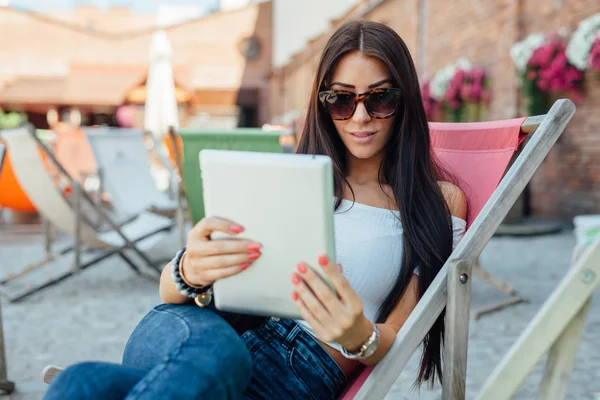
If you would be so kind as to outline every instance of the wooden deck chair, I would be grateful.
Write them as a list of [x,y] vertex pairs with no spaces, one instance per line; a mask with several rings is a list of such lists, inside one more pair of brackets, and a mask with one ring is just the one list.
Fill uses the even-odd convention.
[[[446,329],[445,333],[443,399],[461,400],[465,398],[465,386],[470,299],[471,272],[473,264],[547,154],[566,126],[575,111],[575,105],[569,100],[558,100],[547,115],[534,117],[481,123],[434,123],[430,125],[434,152],[443,164],[457,175],[459,185],[469,198],[468,229],[465,235],[400,330],[392,347],[377,366],[366,368],[349,384],[347,389],[340,397],[344,400],[356,399],[379,400],[384,399],[440,314],[446,307]],[[504,174],[511,158],[526,135],[535,132],[508,172]],[[43,378],[48,384],[59,371],[60,367],[48,366],[43,373]]]
[[[392,347],[381,361],[374,367],[365,368],[343,396],[343,400],[356,399],[380,400],[385,397],[439,315],[446,309],[446,322],[443,371],[442,399],[464,399],[466,371],[472,268],[481,252],[560,135],[575,112],[575,106],[570,100],[562,99],[555,102],[547,115],[509,120],[478,123],[430,123],[433,150],[444,166],[457,175],[459,185],[468,198],[468,228],[465,235],[400,330]],[[509,170],[505,172],[511,158],[526,135],[533,132],[532,136]]]
[[[578,243],[573,252],[571,265],[564,277],[542,306],[506,355],[485,382],[476,399],[481,400],[507,400],[512,398],[517,390],[544,354],[549,353],[544,374],[540,384],[539,399],[563,400],[566,396],[571,373],[574,367],[578,348],[582,335],[592,296],[600,285],[600,229],[595,234],[595,239],[590,243]],[[580,216],[575,218],[575,226],[580,219],[596,218],[600,216]]]
[[[162,233],[173,228],[172,220],[150,213],[140,214],[132,221],[120,226],[100,207],[96,207],[92,200],[81,188],[78,182],[74,181],[55,158],[52,152],[36,137],[34,129],[29,125],[20,128],[2,131],[2,137],[11,153],[11,163],[20,184],[39,212],[54,228],[74,238],[75,244],[57,252],[52,252],[51,246],[46,246],[46,255],[44,259],[3,280],[0,284],[0,293],[6,296],[11,301],[17,301],[35,292],[64,280],[83,269],[87,268],[110,256],[117,254],[136,272],[144,274],[124,251],[131,250],[147,265],[160,273],[161,268],[148,258],[144,252],[155,246],[163,237]],[[41,148],[62,174],[68,178],[74,188],[73,205],[64,197],[61,190],[57,188],[39,156],[38,148]],[[92,208],[102,216],[111,229],[104,232],[97,231],[82,218],[81,205],[84,201],[90,204]],[[68,256],[74,256],[72,266],[66,269],[59,261]],[[37,271],[36,278],[33,282],[22,279]],[[40,276],[39,270],[44,266],[46,276]],[[90,250],[98,250],[84,252],[84,246]]]
[[129,216],[134,216],[142,212],[149,211],[164,214],[174,214],[178,206],[166,193],[159,191],[152,176],[148,153],[144,143],[144,134],[142,130],[101,127],[102,128],[85,128],[84,130],[93,152],[98,168],[101,172],[104,187],[111,199],[111,203],[117,212]]
[[61,164],[71,177],[83,185],[86,179],[96,173],[97,168],[93,152],[87,139],[84,133],[80,128],[63,126],[57,132],[57,138],[54,147],[54,153],[57,160]]
[[[9,394],[13,392],[15,387],[14,383],[7,379],[7,369],[5,351],[3,331],[3,322],[1,308],[0,306],[0,391],[4,394]],[[0,144],[0,174],[4,164],[4,160],[5,152],[6,148],[4,144]]]

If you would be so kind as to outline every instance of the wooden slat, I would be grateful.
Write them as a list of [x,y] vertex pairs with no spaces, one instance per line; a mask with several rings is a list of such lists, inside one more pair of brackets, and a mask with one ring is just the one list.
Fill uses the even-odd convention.
[[575,104],[566,98],[556,101],[509,171],[504,177],[453,253],[450,259],[442,268],[399,332],[392,346],[386,355],[378,364],[357,394],[356,398],[374,400],[384,398],[431,327],[446,305],[446,301],[448,265],[457,260],[463,260],[474,263],[479,255],[527,184],[558,138],[575,112]]
[[443,376],[442,399],[447,400],[465,400],[465,394],[468,346],[469,314],[471,295],[471,264],[465,261],[459,261],[454,265],[450,265],[447,282],[448,290],[445,323],[445,336]]
[[[561,400],[565,398],[572,371],[576,360],[577,352],[585,324],[586,318],[591,302],[589,299],[587,302],[564,330],[556,341],[552,346],[549,352],[545,370],[538,395],[538,400],[545,400],[551,398],[555,400]],[[573,252],[571,265],[574,265],[581,255],[583,248],[577,245]]]
[[0,309],[0,381],[6,381],[7,379],[7,370],[5,350],[4,336],[3,331],[2,316],[1,307]]
[[531,133],[535,132],[544,119],[546,115],[542,115],[538,116],[533,116],[526,118],[521,127],[521,130],[525,133]]
[[493,312],[498,311],[509,306],[514,305],[525,302],[528,300],[519,296],[512,296],[508,298],[493,304],[488,305],[476,308],[471,311],[471,320],[477,320],[483,315]]
[[600,282],[600,238],[582,255],[581,259],[570,270],[544,304],[505,357],[488,378],[476,399],[481,400],[503,400],[510,399],[538,362],[591,297]]
[[509,296],[513,296],[517,294],[516,290],[506,283],[501,281],[496,278],[490,273],[484,269],[480,268],[477,262],[472,269],[473,275],[481,279],[487,281],[491,285],[495,287],[500,292]]
[[549,399],[558,400],[562,400],[566,398],[567,391],[572,371],[576,360],[577,352],[590,306],[592,300],[588,300],[585,304],[561,334],[551,348],[548,357],[546,367],[538,395],[538,400],[545,400]]

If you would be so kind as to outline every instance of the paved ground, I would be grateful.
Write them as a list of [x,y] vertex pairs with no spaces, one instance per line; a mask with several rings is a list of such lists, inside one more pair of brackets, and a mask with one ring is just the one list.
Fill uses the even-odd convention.
[[[40,372],[46,364],[68,365],[74,362],[93,359],[97,360],[118,361],[129,334],[148,309],[159,302],[156,283],[136,276],[120,259],[113,257],[71,279],[37,294],[17,304],[2,303],[9,375],[18,384],[18,391],[11,398],[15,400],[38,399],[43,395],[44,385],[40,380]],[[567,267],[574,242],[571,231],[555,235],[532,238],[494,238],[482,254],[482,265],[501,279],[507,280],[530,299],[530,303],[519,305],[472,322],[470,328],[469,368],[468,373],[468,398],[472,398],[503,355],[515,340],[563,275]],[[600,353],[597,334],[600,330],[600,302],[597,295],[593,302],[569,391],[568,398],[573,400],[592,399],[600,392]],[[33,260],[42,254],[40,236],[32,234],[6,235],[6,227],[0,226],[0,275],[16,270],[27,260]],[[438,399],[440,390],[415,392],[411,388],[418,360],[415,356],[398,381],[389,399]],[[473,307],[480,306],[502,297],[480,281],[475,281],[473,288]],[[542,370],[541,363],[516,395],[515,399],[535,399]],[[156,257],[168,257],[178,247],[173,237],[168,237],[150,253]]]

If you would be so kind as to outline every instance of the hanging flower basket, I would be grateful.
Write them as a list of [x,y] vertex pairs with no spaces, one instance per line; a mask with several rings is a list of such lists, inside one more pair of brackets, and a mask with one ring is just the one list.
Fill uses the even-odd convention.
[[487,78],[483,68],[475,67],[465,58],[461,58],[457,63],[447,65],[436,73],[431,81],[427,81],[422,88],[423,102],[429,120],[441,120],[453,122],[476,121],[485,119],[485,110],[489,104],[490,94]]
[[485,72],[482,68],[476,67],[472,67],[468,69],[458,69],[450,81],[446,92],[444,102],[448,113],[448,119],[453,122],[485,120],[484,112],[488,105],[491,97]]
[[[593,58],[598,57],[600,33],[600,12],[581,21],[570,39],[566,50],[566,54],[569,62],[575,66],[582,72],[587,68],[594,70],[600,69],[598,65],[599,61],[594,62]],[[594,65],[598,66],[595,69]]]
[[562,36],[558,35],[541,36],[535,33],[523,41],[514,45],[511,54],[521,76],[523,93],[527,100],[528,115],[537,115],[544,114],[548,111],[553,97],[560,95],[568,97],[577,103],[581,98],[582,94],[584,73],[569,61],[566,54],[567,42]]

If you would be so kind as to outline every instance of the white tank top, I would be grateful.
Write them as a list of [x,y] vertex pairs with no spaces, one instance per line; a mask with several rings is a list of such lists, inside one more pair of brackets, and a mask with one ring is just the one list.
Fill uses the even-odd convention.
[[[363,302],[364,313],[367,319],[375,321],[379,308],[392,289],[395,283],[402,264],[402,228],[399,218],[399,212],[352,202],[348,200],[344,200],[334,215],[334,221],[336,248],[336,261],[343,266],[343,273]],[[453,248],[464,235],[466,227],[466,221],[452,216],[453,234]],[[312,336],[317,337],[308,323],[302,320],[296,320],[298,324]],[[342,347],[336,343],[327,343],[332,347],[341,351]],[[417,268],[414,273],[418,274]]]

